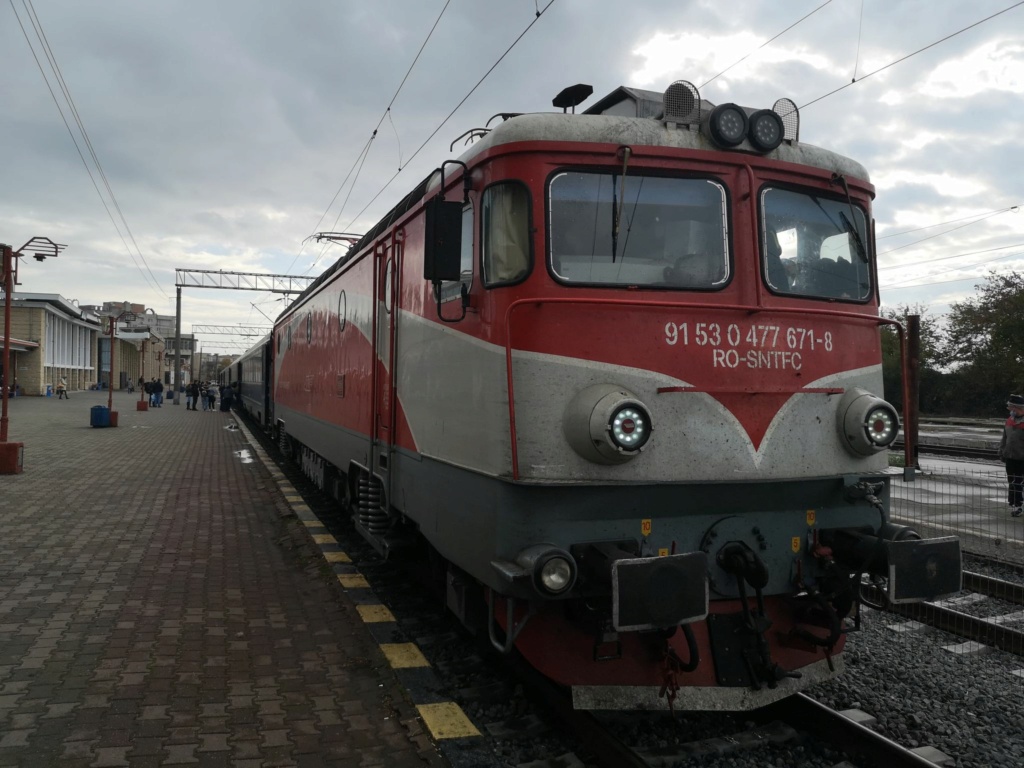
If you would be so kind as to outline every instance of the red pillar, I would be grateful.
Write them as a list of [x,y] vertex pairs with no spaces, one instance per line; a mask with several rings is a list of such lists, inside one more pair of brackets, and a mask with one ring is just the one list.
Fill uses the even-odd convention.
[[0,409],[0,474],[17,474],[23,471],[23,443],[8,442],[8,390],[14,379],[10,365],[11,327],[11,312],[14,282],[14,255],[10,246],[0,245],[2,252],[2,264],[5,300],[4,319],[4,344],[2,354],[4,381],[0,395],[2,402]]

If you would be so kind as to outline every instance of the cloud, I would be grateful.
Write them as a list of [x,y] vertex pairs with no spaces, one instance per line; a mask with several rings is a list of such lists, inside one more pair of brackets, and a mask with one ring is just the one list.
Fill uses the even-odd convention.
[[993,91],[1003,91],[1013,94],[1024,94],[1024,45],[1019,40],[999,39],[985,42],[962,56],[949,59],[939,64],[925,79],[920,88],[920,94],[944,100],[966,99]]
[[[315,229],[368,229],[446,157],[453,139],[499,112],[551,110],[551,98],[564,87],[580,81],[594,85],[594,101],[622,84],[660,90],[678,78],[698,84],[747,57],[701,90],[705,98],[763,107],[786,95],[803,105],[866,73],[1004,8],[997,0],[945,4],[942,14],[924,0],[878,5],[831,2],[813,15],[819,0],[791,3],[638,0],[627,9],[612,0],[559,0],[537,21],[535,3],[450,3],[421,53],[420,49],[445,4],[391,0],[257,4],[226,0],[201,7],[113,0],[105,5],[56,0],[36,8],[125,219],[160,286],[152,289],[146,268],[134,264],[83,167],[8,5],[0,9],[0,53],[5,103],[0,119],[5,152],[0,189],[0,239],[17,244],[41,234],[69,245],[59,260],[23,265],[23,291],[59,292],[83,303],[128,299],[173,312],[175,267],[316,274],[342,251],[322,246],[302,243]],[[881,228],[1024,203],[1024,189],[1009,170],[1024,166],[1024,149],[1015,139],[1024,118],[1021,41],[1007,33],[1022,15],[1011,12],[802,109],[801,140],[848,155],[865,166],[879,188],[874,212]],[[185,324],[264,320],[252,303],[276,317],[282,305],[270,294],[207,291],[183,296]],[[993,221],[925,251],[938,257],[975,242],[1013,243],[1013,228]],[[532,27],[442,128],[438,127],[532,22]],[[123,233],[123,225],[96,170],[96,182]],[[794,24],[783,36],[761,48],[767,39]]]

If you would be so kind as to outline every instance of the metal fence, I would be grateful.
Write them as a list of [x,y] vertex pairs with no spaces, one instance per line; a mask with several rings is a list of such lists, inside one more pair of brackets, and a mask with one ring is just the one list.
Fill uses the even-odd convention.
[[891,486],[891,513],[894,521],[912,526],[924,536],[957,535],[961,540],[964,552],[981,555],[1015,563],[1024,563],[1024,517],[1010,517],[1007,499],[1007,477],[1001,466],[937,460],[924,460],[913,481],[908,482],[900,476],[893,479]]

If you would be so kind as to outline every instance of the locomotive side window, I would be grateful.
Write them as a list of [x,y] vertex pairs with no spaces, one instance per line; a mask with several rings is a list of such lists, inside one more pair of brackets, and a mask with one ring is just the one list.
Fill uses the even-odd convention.
[[484,283],[489,286],[514,282],[526,277],[530,266],[530,197],[525,186],[514,182],[493,185],[485,190],[482,197],[482,254]]
[[474,219],[473,209],[470,204],[463,208],[461,242],[461,254],[460,281],[445,281],[441,283],[441,301],[444,302],[460,298],[463,285],[467,291],[472,288],[473,270],[473,251]]
[[687,179],[634,175],[623,178],[618,174],[573,171],[556,174],[549,183],[549,234],[550,268],[557,281],[578,284],[657,287],[712,290],[722,288],[730,278],[729,239],[726,190],[720,183],[709,179]]
[[761,193],[762,261],[765,281],[774,293],[853,301],[866,301],[871,294],[871,285],[866,218],[862,210],[844,200],[835,200],[811,194],[776,188],[766,188]]

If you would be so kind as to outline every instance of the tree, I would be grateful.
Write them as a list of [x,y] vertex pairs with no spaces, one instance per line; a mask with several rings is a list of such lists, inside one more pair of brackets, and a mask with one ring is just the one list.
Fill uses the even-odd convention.
[[981,415],[1000,414],[1007,394],[1024,390],[1024,274],[1013,271],[999,274],[992,271],[980,287],[978,297],[951,305],[947,338],[940,355],[941,362],[958,375],[966,413]]
[[[919,406],[922,411],[931,413],[940,412],[942,374],[937,368],[942,346],[942,337],[937,318],[927,316],[928,308],[920,304],[902,304],[882,310],[881,316],[900,322],[906,329],[908,315],[918,315],[920,319],[920,381],[921,387]],[[884,390],[886,399],[898,408],[902,408],[902,373],[900,365],[900,348],[898,335],[892,326],[883,326],[881,336]]]

